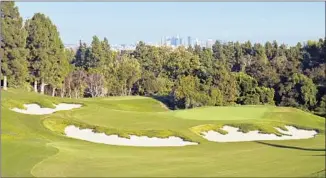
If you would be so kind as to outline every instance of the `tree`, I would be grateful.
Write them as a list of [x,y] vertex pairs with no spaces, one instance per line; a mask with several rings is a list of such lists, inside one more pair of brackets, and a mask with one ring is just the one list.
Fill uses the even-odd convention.
[[201,53],[202,49],[200,45],[196,44],[194,45],[194,49],[193,53],[197,55],[199,55]]
[[77,52],[76,52],[74,60],[72,62],[73,65],[79,68],[83,68],[86,69],[86,53],[87,47],[86,43],[82,43],[80,40],[79,45]]
[[217,106],[221,106],[223,105],[223,101],[224,101],[222,92],[217,88],[211,88],[209,92],[210,100],[209,99],[208,105]]
[[227,67],[231,69],[235,66],[237,61],[236,62],[235,52],[236,54],[234,44],[233,42],[228,42],[223,45],[223,52],[225,56],[226,60]]
[[97,36],[93,36],[93,41],[92,39],[91,47],[90,52],[91,50],[90,56],[90,60],[88,62],[88,68],[93,68],[100,70],[99,68],[103,66],[105,61],[104,54],[101,41],[99,39]]
[[52,23],[50,19],[43,14],[37,12],[32,18],[26,22],[26,28],[28,32],[27,43],[27,47],[30,51],[29,60],[31,77],[35,82],[34,86],[36,86],[37,81],[40,80],[41,82],[40,91],[41,89],[41,94],[44,94],[44,87],[49,84],[53,85],[53,87],[58,86],[64,78],[64,70],[59,70],[60,67],[67,67],[68,63],[64,53],[64,48],[58,32],[56,26]]
[[279,81],[279,73],[277,73],[277,71],[269,62],[265,63],[266,62],[259,60],[255,60],[251,65],[246,67],[246,73],[256,79],[259,85],[262,86],[268,87],[270,88],[275,86]]
[[261,61],[261,63],[266,65],[268,61],[267,62],[267,57],[265,52],[265,48],[259,43],[255,43],[257,44],[254,44],[253,51],[254,49],[254,56],[257,58],[255,59]]
[[316,102],[316,97],[317,91],[316,87],[311,79],[302,74],[293,74],[292,76],[284,77],[281,82],[276,86],[277,90],[276,95],[277,101],[280,101],[279,105],[297,107],[302,107],[306,109],[310,109],[314,107],[317,101]]
[[199,105],[198,101],[200,97],[199,94],[200,93],[199,88],[199,82],[198,78],[191,76],[184,76],[180,78],[179,78],[178,82],[176,85],[176,87],[173,93],[175,98],[176,98],[177,105],[187,109],[188,108],[190,108],[195,107]]
[[233,65],[232,66],[232,71],[238,72],[243,71],[243,65],[244,65],[243,61],[242,61],[244,57],[243,52],[241,46],[239,42],[236,42],[234,45],[234,56],[235,60]]
[[212,50],[210,49],[205,49],[200,53],[199,57],[200,67],[197,73],[197,77],[202,80],[206,80],[212,73],[213,69],[212,67],[215,60],[213,56]]
[[238,93],[236,85],[236,81],[235,77],[231,74],[231,72],[223,62],[215,62],[213,66],[213,72],[211,76],[211,80],[208,85],[213,86],[211,87],[217,88],[219,89],[223,96],[223,105],[233,104],[236,101],[237,97],[237,93]]
[[265,46],[265,51],[267,59],[270,60],[271,60],[275,57],[273,51],[273,47],[272,43],[271,43],[268,41],[266,42],[264,48]]
[[239,96],[245,96],[243,95],[255,89],[258,85],[257,80],[252,77],[242,72],[238,72],[240,73],[234,73],[235,78],[237,82],[237,86],[239,93],[240,91]]
[[254,51],[252,45],[250,41],[248,41],[246,42],[241,45],[242,47],[243,55],[248,55],[252,56],[254,53]]
[[66,93],[65,95],[69,97],[70,98],[74,97],[77,98],[82,97],[84,96],[84,92],[86,88],[87,84],[86,83],[86,79],[87,75],[85,71],[78,69],[80,70],[73,71],[69,73],[66,77],[64,81],[64,85],[63,86]]
[[17,7],[16,7],[14,2],[1,2],[1,20],[0,18],[1,24],[1,48],[0,52],[1,56],[1,73],[3,77],[3,89],[6,90],[7,88],[7,79],[10,87],[21,87],[25,83],[28,76],[28,72],[27,68],[28,64],[26,59],[28,52],[25,48],[26,44],[26,32],[23,26],[23,21],[20,15]]
[[58,35],[56,41],[56,47],[54,57],[52,63],[52,71],[53,76],[49,79],[49,83],[51,84],[52,90],[52,96],[55,96],[55,92],[57,88],[62,88],[63,82],[66,76],[67,76],[71,69],[70,62],[69,63],[70,59],[67,57],[71,57],[71,51],[67,50],[65,50],[62,42]]
[[170,54],[168,59],[163,67],[169,78],[174,82],[180,77],[182,76],[186,76],[194,74],[199,68],[200,64],[198,55],[194,55],[183,48],[178,48]]
[[91,97],[95,97],[102,96],[105,94],[104,87],[104,79],[103,75],[102,75],[98,73],[90,73],[92,74],[88,74],[88,76],[86,78],[87,89],[87,93],[91,95]]
[[224,53],[223,46],[220,41],[217,40],[212,47],[213,53],[214,58],[219,60],[224,61],[226,60],[226,57]]
[[123,95],[131,95],[133,85],[134,85],[136,81],[140,79],[141,73],[140,66],[138,62],[135,58],[130,57],[126,55],[123,55],[116,63],[116,74],[117,80],[120,84],[120,93]]
[[263,87],[259,87],[257,82],[256,79],[244,73],[240,72],[241,73],[232,73],[235,77],[237,82],[238,96],[237,103],[242,104],[249,104],[253,105],[264,104],[274,104],[274,89],[272,88]]
[[316,106],[315,112],[320,115],[325,117],[326,115],[326,95],[324,95],[318,103],[317,108]]
[[261,87],[256,87],[255,90],[256,93],[258,93],[260,99],[260,103],[264,104],[268,104],[273,105],[275,104],[274,99],[274,94],[275,92],[273,88]]
[[242,72],[238,73],[235,73],[233,74],[235,77],[237,85],[238,95],[237,99],[237,103],[242,104],[259,104],[259,95],[256,94],[255,89],[258,85],[257,81],[252,77]]

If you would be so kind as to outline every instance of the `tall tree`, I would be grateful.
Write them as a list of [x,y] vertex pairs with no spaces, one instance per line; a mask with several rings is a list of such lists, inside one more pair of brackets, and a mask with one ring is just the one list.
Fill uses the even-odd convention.
[[265,48],[259,43],[255,43],[253,48],[254,50],[254,55],[256,58],[256,60],[258,60],[262,62],[263,64],[267,64],[268,60],[267,62],[267,57],[265,52]]
[[20,15],[17,7],[16,7],[14,2],[1,2],[1,48],[0,52],[1,56],[1,73],[3,77],[3,89],[6,90],[7,88],[7,79],[10,87],[20,87],[25,83],[28,76],[28,72],[27,68],[28,64],[26,59],[28,52],[25,48],[26,44],[26,32],[23,26],[23,21]]
[[140,65],[137,60],[126,55],[123,55],[116,63],[116,76],[117,80],[120,84],[120,94],[123,95],[131,95],[133,85],[134,85],[136,81],[140,79],[141,73],[140,69]]
[[226,57],[224,53],[223,46],[220,41],[217,40],[212,47],[214,58],[219,60],[224,61],[226,60]]
[[174,96],[175,97],[177,106],[187,109],[188,108],[196,107],[201,105],[201,103],[200,99],[203,97],[201,97],[200,84],[198,78],[191,76],[183,76],[181,77],[180,77],[173,92]]
[[211,82],[211,86],[219,89],[223,96],[223,105],[233,104],[236,100],[238,91],[237,92],[236,80],[234,76],[232,75],[230,70],[226,65],[225,63],[221,62],[215,62],[213,66],[213,72]]
[[86,43],[82,43],[80,40],[79,45],[79,46],[76,52],[75,57],[72,62],[72,63],[75,67],[82,68],[86,69],[86,53],[87,47]]
[[280,105],[288,106],[305,108],[306,109],[310,109],[314,107],[317,102],[316,99],[317,90],[316,87],[311,79],[306,76],[302,74],[293,74],[293,75],[285,77],[283,77],[283,81],[278,84],[277,87],[277,91],[276,95],[277,101],[280,101]]
[[64,48],[58,32],[56,26],[52,23],[50,19],[43,14],[37,12],[32,18],[26,22],[26,28],[28,32],[27,43],[27,47],[30,51],[29,59],[30,67],[30,72],[35,83],[40,80],[41,84],[40,89],[41,94],[44,94],[44,87],[49,84],[56,85],[53,83],[60,83],[64,78],[62,71],[58,69],[63,66],[60,65],[67,65],[64,52]]

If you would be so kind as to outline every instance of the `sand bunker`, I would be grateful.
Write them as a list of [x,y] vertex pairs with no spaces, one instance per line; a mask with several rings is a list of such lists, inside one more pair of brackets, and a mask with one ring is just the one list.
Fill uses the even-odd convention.
[[65,132],[66,136],[77,139],[85,140],[87,141],[112,145],[136,146],[160,147],[169,146],[181,146],[192,145],[196,145],[199,143],[185,141],[178,137],[170,136],[172,137],[164,138],[158,138],[154,137],[150,138],[146,136],[140,136],[130,135],[130,139],[124,138],[122,138],[116,135],[109,135],[109,136],[103,133],[95,133],[90,129],[79,129],[79,128],[72,125],[65,127]]
[[16,108],[10,109],[16,112],[22,113],[25,114],[37,115],[41,115],[50,114],[56,112],[56,111],[69,110],[76,108],[79,108],[83,105],[77,104],[71,104],[61,103],[57,105],[53,105],[55,106],[55,109],[49,108],[42,108],[37,104],[24,104],[24,107],[27,109],[22,109]]
[[221,128],[229,133],[225,135],[224,135],[214,131],[202,132],[204,138],[205,138],[210,141],[219,142],[233,142],[248,141],[269,140],[281,140],[302,139],[306,139],[314,137],[317,133],[316,131],[312,130],[306,130],[298,129],[292,126],[285,126],[288,130],[289,131],[285,131],[279,128],[275,128],[281,133],[286,134],[288,135],[278,136],[274,134],[266,134],[258,133],[258,131],[251,131],[247,133],[243,133],[239,131],[239,129],[234,127],[228,126],[223,126],[223,128]]

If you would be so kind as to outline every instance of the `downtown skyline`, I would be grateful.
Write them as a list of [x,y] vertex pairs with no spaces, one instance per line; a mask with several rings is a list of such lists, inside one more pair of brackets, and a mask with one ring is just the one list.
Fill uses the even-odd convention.
[[[163,36],[162,35],[161,40],[153,41],[147,41],[139,40],[132,43],[118,43],[114,44],[110,43],[111,48],[114,50],[134,50],[139,42],[141,41],[148,45],[155,46],[166,46],[174,48],[181,46],[187,47],[190,46],[194,47],[196,45],[207,48],[212,48],[212,46],[217,40],[222,42],[226,42],[227,41],[222,41],[218,39],[199,39],[191,36],[169,35],[167,36]],[[85,41],[81,40],[77,43],[73,44],[69,44],[65,43],[64,44],[66,48],[71,48],[76,50],[79,46],[80,42],[85,43],[89,46],[90,44]]]

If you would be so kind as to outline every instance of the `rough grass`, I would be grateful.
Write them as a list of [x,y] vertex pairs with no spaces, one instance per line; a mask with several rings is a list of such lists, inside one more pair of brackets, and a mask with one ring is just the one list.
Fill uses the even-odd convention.
[[[167,111],[158,101],[144,97],[123,97],[88,99],[80,99],[54,98],[20,90],[9,89],[8,91],[1,91],[1,140],[2,144],[1,165],[1,176],[6,177],[28,177],[32,176],[39,177],[147,177],[243,177],[303,177],[324,175],[320,171],[325,169],[325,119],[297,109],[280,107],[258,106],[229,107],[225,108],[216,107],[177,111]],[[201,144],[195,146],[175,147],[134,147],[99,144],[84,141],[65,137],[62,133],[67,123],[74,123],[81,124],[85,127],[91,126],[98,131],[115,132],[122,135],[126,133],[168,136],[172,132]],[[251,142],[217,143],[208,141],[197,134],[200,129],[219,129],[222,125],[240,126],[244,132],[258,128],[271,132],[270,127],[290,125],[300,128],[319,130],[319,134],[312,139]],[[26,115],[11,111],[10,108],[22,104],[39,102],[43,106],[57,103],[78,103],[84,105],[81,108],[69,111],[59,111],[50,115]]]
[[221,124],[208,124],[204,125],[201,125],[193,127],[189,130],[191,130],[196,133],[200,135],[204,135],[201,133],[205,132],[210,131],[215,131],[221,134],[226,135],[228,132],[222,129],[223,125]]
[[92,125],[71,120],[59,119],[44,119],[43,122],[44,126],[52,131],[62,135],[65,135],[64,130],[67,126],[72,125],[73,125],[81,129],[90,129],[95,133],[104,133],[107,135],[118,135],[119,137],[131,139],[130,138],[131,135],[140,136],[146,136],[152,138],[152,137],[163,138],[167,138],[173,136],[179,137],[186,141],[190,141],[193,142],[194,140],[176,131],[168,130],[154,130],[150,129],[144,130],[127,130],[114,128],[110,128],[99,126]]
[[207,132],[211,130],[219,133],[224,135],[228,133],[228,132],[222,129],[225,125],[234,127],[239,128],[239,132],[246,133],[250,132],[251,131],[258,131],[259,133],[268,134],[274,134],[278,136],[286,135],[288,134],[284,134],[278,131],[273,127],[277,127],[280,128],[283,130],[287,131],[286,127],[283,127],[286,125],[275,124],[274,122],[274,125],[267,125],[255,123],[254,124],[246,123],[227,123],[223,124],[213,124],[196,126],[190,129],[196,133],[202,135],[203,132]]
[[[21,94],[19,100],[13,98],[16,98],[11,95],[14,95],[14,91],[18,92],[16,91],[23,92],[19,90],[10,90],[12,91],[4,92],[3,93],[2,102],[2,106],[11,109],[16,107],[22,109],[27,109],[22,105],[27,104],[37,104],[42,108],[50,108],[54,109],[55,108],[54,104],[55,105],[62,103],[79,104],[84,104],[74,99],[68,99],[56,98],[45,95],[41,95],[34,93],[29,93],[34,97],[29,97]],[[7,95],[11,96],[13,97],[6,97]]]

